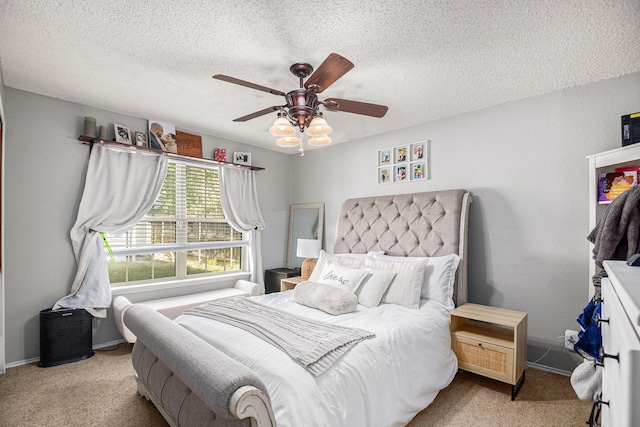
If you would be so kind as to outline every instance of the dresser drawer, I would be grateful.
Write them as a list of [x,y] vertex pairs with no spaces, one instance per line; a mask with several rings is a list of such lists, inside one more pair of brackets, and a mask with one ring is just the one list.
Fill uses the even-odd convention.
[[493,344],[485,341],[459,336],[452,334],[452,347],[457,356],[460,368],[468,371],[477,373],[498,380],[511,384],[514,384],[516,380],[513,376],[514,353],[513,348],[509,348]]
[[602,278],[602,319],[605,321],[601,323],[602,342],[602,350],[608,355],[614,357],[605,357],[603,361],[604,365],[602,383],[602,401],[607,402],[602,408],[602,425],[606,427],[636,427],[640,418],[640,408],[637,404],[640,400],[640,347],[640,340],[621,303],[618,295],[609,278]]

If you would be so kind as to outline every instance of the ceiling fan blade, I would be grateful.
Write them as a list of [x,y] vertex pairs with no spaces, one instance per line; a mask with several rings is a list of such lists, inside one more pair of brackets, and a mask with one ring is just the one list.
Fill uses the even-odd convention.
[[285,93],[281,91],[264,86],[256,84],[239,79],[229,76],[221,74],[217,74],[212,76],[213,78],[235,84],[266,92],[271,93],[277,95],[285,96]]
[[244,122],[261,116],[269,113],[272,112],[280,110],[283,106],[272,106],[259,111],[258,111],[242,117],[237,118],[232,121],[236,122]]
[[304,84],[304,87],[308,90],[313,86],[317,87],[314,93],[320,93],[326,89],[355,66],[352,62],[336,53],[331,53],[308,79]]
[[330,111],[337,111],[346,112],[370,116],[380,118],[384,116],[388,110],[387,106],[343,99],[329,98],[323,101],[323,104],[326,109]]

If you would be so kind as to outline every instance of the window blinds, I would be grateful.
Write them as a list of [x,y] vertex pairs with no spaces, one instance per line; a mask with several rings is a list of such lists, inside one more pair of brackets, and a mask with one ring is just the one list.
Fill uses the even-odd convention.
[[122,236],[105,236],[115,255],[141,254],[157,252],[244,246],[248,244],[242,233],[232,228],[224,216],[220,194],[219,172],[217,168],[196,167],[177,162],[170,161],[162,190],[150,211],[134,228]]

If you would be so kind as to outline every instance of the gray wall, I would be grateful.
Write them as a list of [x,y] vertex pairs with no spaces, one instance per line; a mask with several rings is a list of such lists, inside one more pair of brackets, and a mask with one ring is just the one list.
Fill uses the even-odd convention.
[[[624,77],[569,89],[421,125],[380,136],[306,152],[305,157],[289,156],[207,136],[203,137],[205,155],[217,146],[253,152],[252,161],[268,170],[257,173],[261,207],[268,226],[263,235],[264,268],[280,267],[284,264],[289,203],[325,202],[325,247],[332,251],[337,213],[342,200],[353,197],[466,187],[475,197],[471,208],[469,269],[470,301],[529,312],[529,361],[536,361],[549,347],[552,351],[538,363],[564,370],[572,369],[577,359],[562,349],[564,329],[577,329],[576,318],[588,300],[589,247],[585,237],[588,233],[588,173],[586,155],[620,147],[619,116],[638,110],[640,99],[640,73]],[[5,284],[7,364],[38,357],[38,313],[67,293],[76,268],[68,236],[80,200],[89,149],[76,141],[82,129],[82,116],[95,116],[100,124],[117,122],[136,130],[145,129],[146,121],[7,88],[3,101],[6,115],[6,141]],[[431,179],[427,181],[376,185],[377,149],[431,139]],[[109,319],[95,328],[94,344],[120,338]]]
[[[4,274],[1,267],[0,270],[0,373],[5,373],[5,325],[4,296]],[[5,88],[3,80],[1,63],[0,65],[0,118],[4,124],[5,120],[4,109]],[[3,162],[1,170],[2,170],[2,175],[0,178],[0,182],[4,182],[4,155],[0,154],[0,162]],[[4,137],[5,128],[3,125],[2,136]],[[2,215],[4,215],[4,206],[1,207]],[[0,203],[3,203],[4,197],[0,198]],[[0,245],[3,244],[4,239],[0,240]],[[0,220],[0,224],[4,224],[4,220]],[[4,254],[4,248],[2,248],[2,254]],[[5,150],[2,147],[2,152]]]
[[[39,357],[39,311],[50,307],[61,297],[68,294],[76,269],[70,241],[69,232],[75,220],[83,188],[90,148],[76,140],[83,131],[83,116],[95,116],[99,125],[116,123],[127,126],[133,131],[145,131],[148,120],[126,116],[13,89],[7,88],[3,99],[6,114],[5,229],[5,251],[4,258],[6,326],[6,363],[10,364]],[[203,136],[203,153],[205,157],[212,157],[214,147],[225,147],[228,153],[235,151],[251,152],[253,165],[265,167],[265,171],[256,172],[260,203],[267,226],[262,238],[265,268],[282,267],[286,249],[286,225],[290,200],[290,156],[226,140]],[[94,345],[121,339],[110,315],[106,321],[94,322]],[[176,295],[180,290],[167,290],[145,295],[145,299]],[[130,298],[134,301],[142,299],[140,295],[132,294]],[[209,289],[226,285],[216,282]],[[190,131],[176,124],[179,130]]]
[[[576,318],[588,300],[590,251],[586,237],[589,232],[588,217],[588,191],[595,191],[589,184],[587,155],[620,147],[620,116],[640,110],[640,73],[514,102],[417,126],[352,143],[335,145],[294,157],[292,203],[324,201],[326,209],[325,247],[331,250],[335,234],[335,223],[341,202],[349,197],[466,188],[474,194],[470,215],[469,282],[470,301],[529,312],[529,361],[534,361],[550,348],[550,353],[538,363],[570,371],[575,363],[571,354],[562,350],[565,329],[578,329]],[[377,149],[431,139],[431,179],[426,181],[376,185]]]

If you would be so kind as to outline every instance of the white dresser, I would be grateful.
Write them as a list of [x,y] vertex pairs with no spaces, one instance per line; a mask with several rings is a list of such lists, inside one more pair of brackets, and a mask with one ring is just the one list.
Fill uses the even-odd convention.
[[601,355],[604,363],[602,393],[602,427],[640,427],[640,267],[630,267],[623,261],[606,261],[603,263],[609,277],[602,280],[602,307],[601,318],[602,346]]

